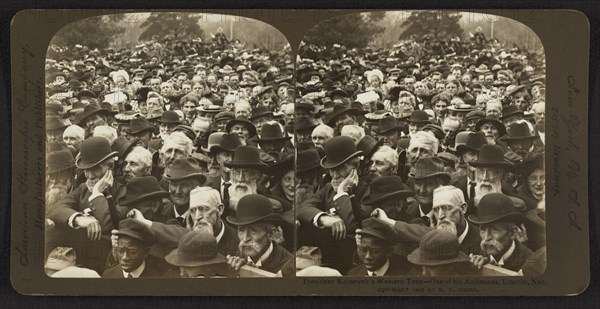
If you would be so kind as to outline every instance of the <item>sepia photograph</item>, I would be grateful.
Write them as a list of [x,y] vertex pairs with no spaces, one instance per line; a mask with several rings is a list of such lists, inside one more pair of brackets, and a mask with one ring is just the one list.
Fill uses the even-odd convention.
[[79,20],[64,27],[53,38],[46,54],[46,123],[45,270],[49,277],[141,278],[146,277],[267,277],[293,274],[294,229],[294,147],[292,138],[294,112],[293,61],[290,47],[283,35],[270,25],[247,18],[215,14],[156,12],[106,15]]
[[509,18],[470,12],[435,11],[379,11],[367,13],[343,15],[323,21],[308,31],[301,44],[296,68],[299,96],[296,102],[296,132],[298,155],[296,194],[296,219],[298,224],[297,276],[425,276],[497,276],[542,275],[546,266],[545,199],[545,52],[537,35],[525,25]]

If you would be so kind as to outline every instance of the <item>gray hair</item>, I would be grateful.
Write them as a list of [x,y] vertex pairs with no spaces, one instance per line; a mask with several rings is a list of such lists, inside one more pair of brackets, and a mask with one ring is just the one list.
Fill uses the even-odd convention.
[[427,131],[417,131],[411,135],[410,141],[409,143],[408,150],[417,147],[422,147],[424,146],[428,148],[435,154],[437,154],[438,150],[439,143],[438,139],[434,136],[433,132]]
[[177,131],[170,134],[165,140],[160,152],[162,155],[168,148],[176,148],[181,149],[186,152],[186,156],[192,155],[193,149],[193,143],[191,139],[186,136],[183,132]]
[[125,159],[127,158],[131,158],[132,160],[137,161],[142,163],[147,167],[151,167],[152,165],[152,155],[150,151],[143,147],[139,146],[135,146],[126,157]]
[[392,148],[388,146],[382,146],[373,154],[372,158],[373,157],[377,154],[381,154],[384,161],[391,164],[392,166],[396,166],[398,165],[398,161],[399,155],[397,151]]

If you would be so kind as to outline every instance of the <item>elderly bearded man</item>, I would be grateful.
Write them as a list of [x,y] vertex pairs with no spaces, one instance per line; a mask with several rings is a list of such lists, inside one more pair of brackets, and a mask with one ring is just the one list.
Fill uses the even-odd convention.
[[172,165],[176,159],[185,158],[191,156],[193,151],[193,142],[182,132],[174,132],[166,139],[164,144],[160,150],[160,166],[153,166],[152,175],[161,180],[160,181],[161,187],[168,190],[168,184],[165,179],[171,172]]
[[228,264],[237,271],[243,265],[247,265],[259,268],[269,272],[276,273],[280,271],[284,264],[288,263],[294,256],[276,242],[278,232],[277,223],[283,220],[279,214],[273,212],[273,207],[270,200],[263,196],[256,194],[251,194],[240,198],[236,215],[227,217],[227,221],[231,224],[237,227],[237,234],[240,241],[238,247],[240,252],[235,256],[231,255],[227,256]]
[[357,248],[354,239],[354,232],[365,215],[360,205],[360,201],[367,190],[367,185],[359,180],[357,169],[359,165],[359,157],[363,151],[357,151],[352,139],[345,136],[337,136],[332,138],[324,144],[325,156],[321,161],[321,166],[328,170],[332,178],[331,182],[326,184],[323,188],[299,205],[295,216],[301,224],[301,232],[306,239],[312,240],[313,244],[319,247],[323,255],[323,263],[344,273],[352,267],[352,257]]
[[424,131],[418,131],[411,136],[408,147],[400,153],[400,156],[398,170],[398,175],[406,182],[409,173],[413,173],[418,160],[422,158],[435,156],[438,152],[439,142],[432,132]]

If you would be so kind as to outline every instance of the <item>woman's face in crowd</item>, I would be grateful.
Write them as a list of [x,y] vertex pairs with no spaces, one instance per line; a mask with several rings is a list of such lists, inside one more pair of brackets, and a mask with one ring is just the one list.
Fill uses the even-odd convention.
[[446,92],[447,92],[451,95],[455,95],[458,89],[456,84],[454,83],[448,83],[445,88]]
[[295,174],[293,169],[291,170],[290,170],[284,174],[281,180],[281,186],[286,197],[293,200],[295,191]]
[[545,173],[543,169],[537,169],[527,177],[527,182],[530,190],[532,194],[538,201],[543,199],[545,192]]

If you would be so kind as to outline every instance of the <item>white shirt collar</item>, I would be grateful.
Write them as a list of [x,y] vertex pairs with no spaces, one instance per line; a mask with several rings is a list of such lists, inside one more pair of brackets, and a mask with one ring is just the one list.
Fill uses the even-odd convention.
[[219,234],[215,236],[217,244],[218,243],[219,243],[224,234],[225,229],[225,225],[222,221],[223,220],[219,220],[221,221],[221,231],[218,233]]
[[421,217],[426,216],[430,218],[431,220],[433,216],[433,209],[427,214],[424,213],[422,209],[420,203],[419,205],[419,209]]
[[388,258],[385,263],[384,265],[383,265],[378,269],[374,271],[367,270],[368,277],[369,276],[373,276],[373,274],[374,272],[376,276],[384,276],[388,269],[390,264],[389,259],[390,258]]
[[465,224],[465,228],[463,232],[458,238],[458,243],[461,244],[464,240],[467,234],[469,229],[469,225],[467,220],[465,220],[466,226]]
[[124,278],[128,278],[128,274],[132,274],[130,275],[134,278],[139,278],[142,273],[145,269],[145,259],[140,266],[138,268],[131,272],[130,273],[126,272],[123,269],[123,274]]
[[188,215],[189,211],[189,209],[184,212],[184,213],[180,215],[177,210],[175,204],[173,208],[174,210],[175,218],[177,218],[181,217],[185,219]]
[[[257,267],[261,267],[265,261],[269,258],[273,251],[274,245],[273,247],[273,242],[271,242],[268,249],[267,250],[260,258],[258,262],[255,263],[256,268]],[[250,257],[247,258],[249,259],[247,260],[252,261]]]
[[540,139],[544,145],[545,143],[545,132],[543,132],[537,131],[538,135],[539,135]]
[[516,245],[514,239],[510,247],[501,258],[499,261],[496,261],[494,257],[492,256],[490,256],[490,261],[499,266],[503,266],[505,263],[505,261],[509,259],[515,251],[516,247]]

